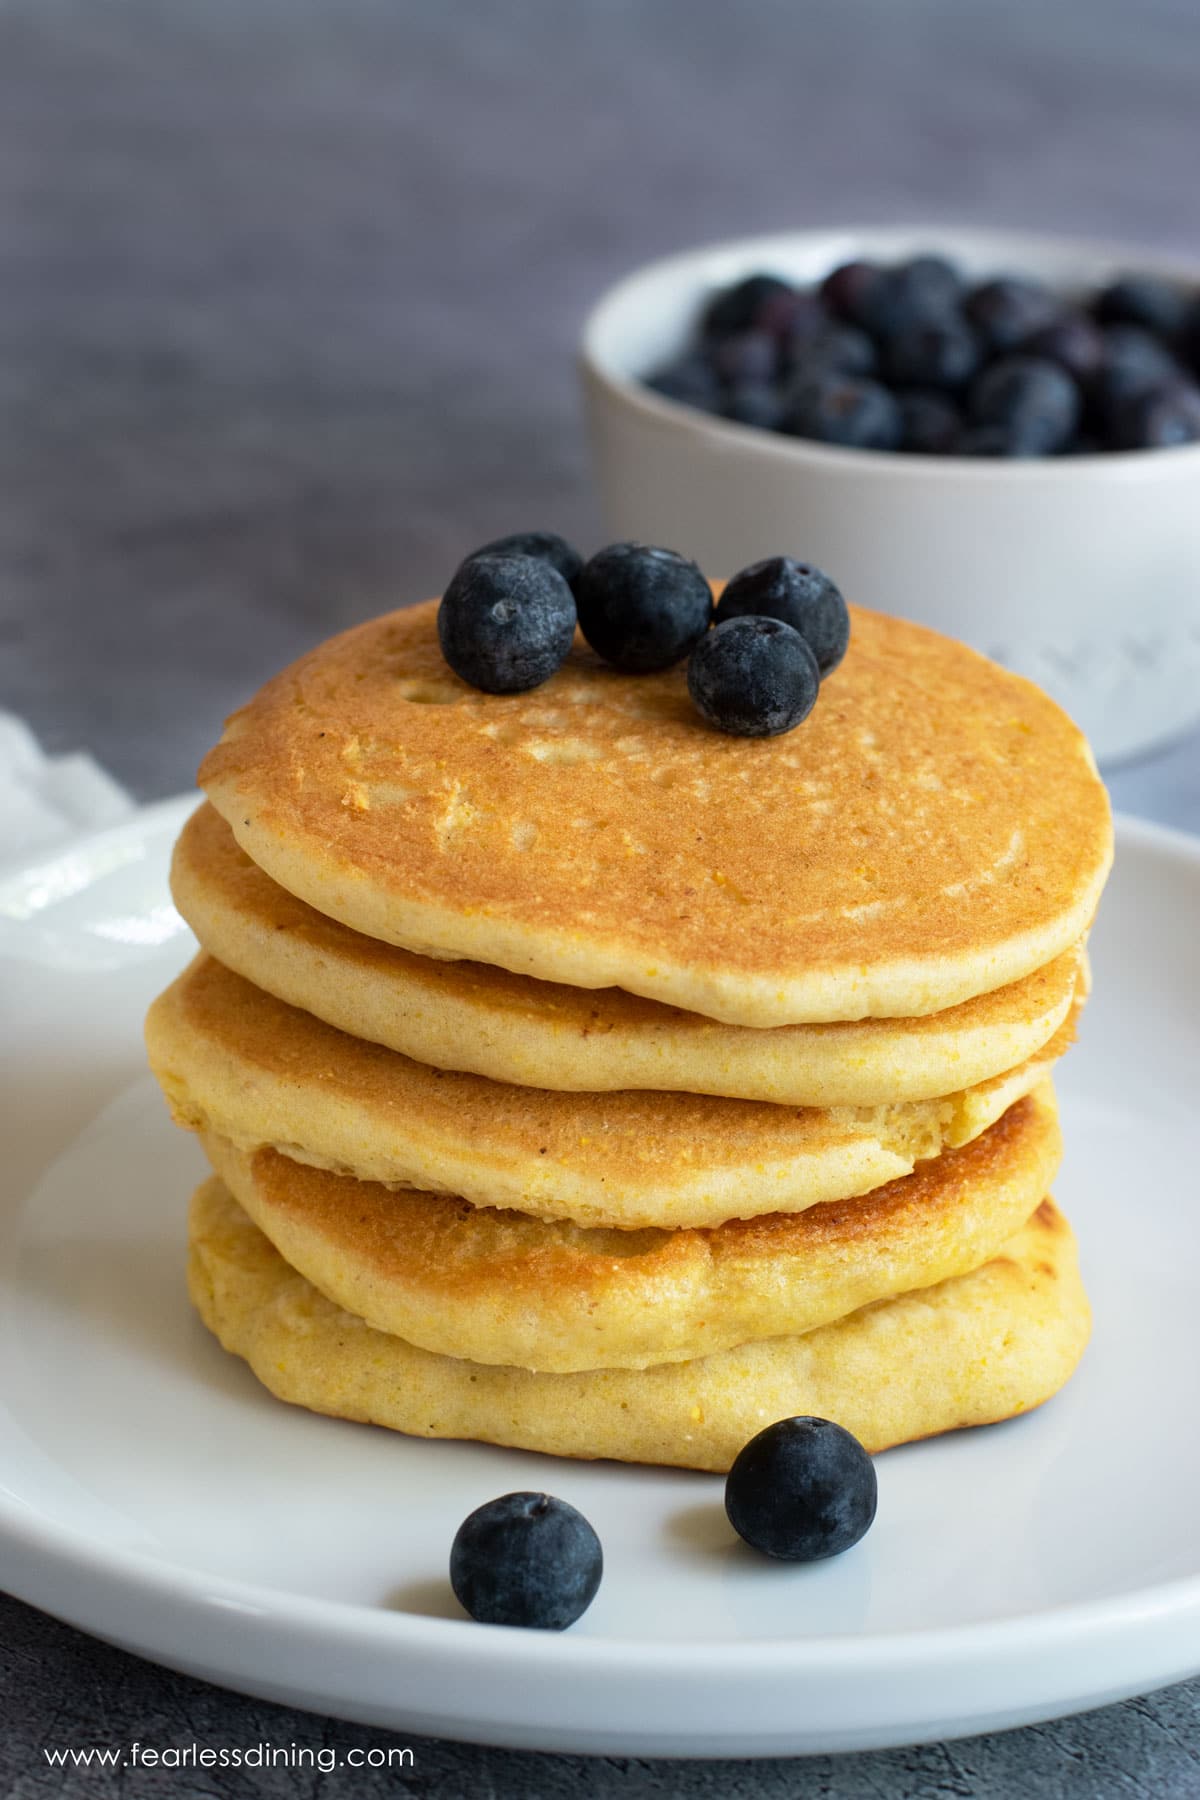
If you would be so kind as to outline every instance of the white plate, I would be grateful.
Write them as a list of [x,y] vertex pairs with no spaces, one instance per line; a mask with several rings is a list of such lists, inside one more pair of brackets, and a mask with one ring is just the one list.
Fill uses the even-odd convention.
[[[172,802],[0,883],[0,1032],[4,1048],[4,1193],[0,1216],[0,1582],[22,1598],[140,1654],[245,1691],[379,1725],[526,1747],[651,1755],[776,1754],[898,1744],[1043,1719],[1160,1685],[1200,1669],[1200,1548],[1194,1382],[1200,1363],[1200,1135],[1193,1092],[1200,1059],[1200,844],[1139,823],[1121,825],[1117,866],[1093,941],[1097,991],[1061,1082],[1068,1155],[1058,1194],[1079,1230],[1098,1324],[1081,1372],[1060,1399],[1020,1422],[893,1451],[879,1460],[879,1519],[863,1545],[840,1560],[806,1569],[772,1566],[730,1540],[716,1477],[565,1462],[470,1445],[428,1443],[314,1417],[276,1403],[191,1317],[183,1284],[184,1206],[202,1159],[172,1126],[141,1064],[140,1019],[147,1002],[189,952],[165,893],[167,850],[190,802]],[[444,1571],[458,1521],[490,1495],[545,1486],[582,1507],[603,1537],[607,1575],[589,1615],[563,1637],[480,1627],[457,1616]]]

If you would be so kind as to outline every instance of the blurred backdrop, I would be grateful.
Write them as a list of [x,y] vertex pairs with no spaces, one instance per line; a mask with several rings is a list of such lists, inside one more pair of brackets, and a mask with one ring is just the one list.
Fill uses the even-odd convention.
[[28,715],[52,750],[87,744],[143,797],[185,787],[221,716],[284,660],[342,623],[436,591],[462,552],[495,533],[547,524],[594,548],[598,536],[573,367],[573,343],[588,303],[610,280],[649,255],[727,235],[815,222],[941,219],[1039,225],[1200,250],[1196,139],[1200,12],[1193,0],[643,0],[406,0],[9,0],[0,10],[0,702]]

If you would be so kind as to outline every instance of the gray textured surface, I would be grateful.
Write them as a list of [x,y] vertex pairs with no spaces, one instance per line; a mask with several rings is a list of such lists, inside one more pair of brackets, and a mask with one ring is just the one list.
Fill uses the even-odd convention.
[[[110,1649],[10,1601],[0,1600],[0,1679],[6,1699],[0,1739],[0,1793],[15,1800],[178,1799],[179,1794],[218,1794],[233,1800],[400,1795],[476,1800],[610,1800],[983,1800],[1126,1800],[1143,1795],[1193,1797],[1200,1792],[1195,1690],[1189,1686],[1042,1727],[945,1744],[849,1756],[698,1763],[538,1755],[391,1735],[239,1698]],[[350,1751],[411,1747],[414,1765],[377,1777],[344,1767],[322,1777],[281,1768],[188,1778],[173,1770],[67,1775],[45,1768],[40,1746],[68,1742],[126,1749],[131,1743],[306,1746],[338,1759]]]
[[[877,0],[515,4],[285,0],[10,0],[0,7],[0,702],[29,715],[52,748],[89,744],[142,796],[185,786],[219,716],[286,657],[343,622],[434,589],[465,547],[517,525],[546,523],[597,540],[569,355],[581,313],[606,281],[656,250],[787,223],[934,216],[1065,227],[1192,249],[1200,244],[1195,135],[1200,19],[1192,0],[1060,0],[1052,5]],[[173,1772],[63,1778],[41,1765],[44,1741],[374,1744],[376,1735],[281,1712],[165,1674],[5,1601],[0,1602],[0,1790],[5,1794],[321,1793],[731,1795],[1059,1797],[1200,1794],[1197,1686],[1039,1729],[940,1748],[792,1764],[591,1763],[420,1743],[412,1775],[184,1779]],[[1200,743],[1195,739],[1113,782],[1118,803],[1200,830]]]

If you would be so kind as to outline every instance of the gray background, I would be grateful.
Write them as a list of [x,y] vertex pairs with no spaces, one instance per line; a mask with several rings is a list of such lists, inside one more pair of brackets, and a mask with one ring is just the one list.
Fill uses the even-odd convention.
[[[600,4],[369,0],[0,0],[0,702],[28,715],[51,749],[91,746],[139,796],[183,788],[224,714],[290,655],[345,622],[436,590],[461,553],[490,534],[542,523],[598,542],[570,355],[582,312],[606,282],[650,254],[721,236],[808,222],[940,218],[1060,227],[1200,251],[1197,115],[1200,13],[1191,0],[963,4],[963,0],[649,0]],[[560,1759],[420,1743],[411,1777],[329,1776],[318,1791],[463,1795],[1086,1796],[1200,1793],[1195,1685],[1074,1721],[954,1746],[811,1762],[697,1766]],[[50,1776],[39,1749],[48,1740],[381,1743],[379,1735],[289,1714],[164,1674],[0,1599],[0,1784],[4,1795],[250,1793],[231,1778]],[[1200,830],[1200,738],[1112,780],[1117,803]],[[312,1777],[276,1774],[256,1792],[312,1792]]]

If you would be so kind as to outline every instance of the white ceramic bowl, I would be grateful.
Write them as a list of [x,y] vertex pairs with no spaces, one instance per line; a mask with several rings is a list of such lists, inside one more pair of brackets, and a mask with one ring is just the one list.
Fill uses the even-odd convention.
[[916,227],[903,229],[819,230],[739,241],[673,257],[643,268],[607,292],[585,324],[581,361],[597,475],[610,534],[673,546],[719,577],[769,554],[791,553],[820,564],[854,601],[922,622],[967,641],[1047,688],[1087,731],[1101,761],[1120,761],[1178,735],[1200,717],[1200,447],[1031,461],[934,458],[840,449],[729,423],[656,395],[637,379],[683,347],[710,292],[759,268],[809,283],[852,255],[894,261],[923,249],[943,251],[972,273],[1029,272],[1066,291],[1093,287],[1123,268],[1149,269],[1200,285],[1200,267],[1148,257],[1144,252],[1019,234]]

